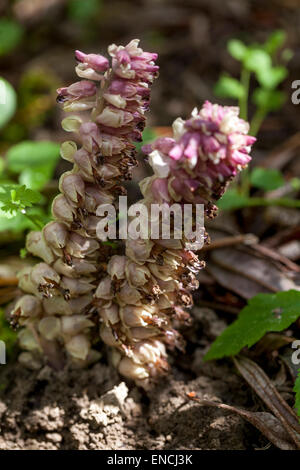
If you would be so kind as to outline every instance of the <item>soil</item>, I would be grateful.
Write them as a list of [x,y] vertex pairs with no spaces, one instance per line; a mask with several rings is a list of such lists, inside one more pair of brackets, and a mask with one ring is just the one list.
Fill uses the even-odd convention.
[[176,449],[222,449],[251,450],[264,447],[268,442],[257,430],[237,416],[217,409],[202,407],[186,398],[187,393],[195,391],[199,397],[220,401],[249,409],[257,409],[258,403],[241,377],[237,375],[230,362],[206,363],[202,360],[211,338],[216,337],[226,324],[212,310],[194,308],[194,326],[184,332],[188,343],[186,355],[171,355],[172,371],[148,394],[131,383],[127,383],[108,365],[105,356],[100,362],[85,370],[67,369],[57,372],[46,366],[38,371],[30,371],[15,363],[2,366],[0,373],[1,394],[0,401],[0,450],[39,450],[77,449],[82,450],[97,449],[101,450]]

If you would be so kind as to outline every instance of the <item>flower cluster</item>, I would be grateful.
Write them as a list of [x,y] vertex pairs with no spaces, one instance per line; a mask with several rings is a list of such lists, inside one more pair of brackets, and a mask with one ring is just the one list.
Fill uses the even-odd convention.
[[256,138],[248,135],[249,124],[238,117],[239,109],[235,107],[225,107],[206,101],[200,111],[195,108],[192,113],[191,118],[186,121],[179,118],[173,123],[174,138],[160,138],[151,145],[143,146],[143,151],[149,155],[149,160],[155,175],[152,180],[151,185],[147,188],[150,193],[158,194],[160,199],[167,202],[171,200],[203,204],[205,205],[207,216],[214,215],[216,208],[213,203],[223,195],[227,185],[236,175],[240,171],[245,168],[251,159],[249,155],[250,149]]
[[[172,237],[168,240],[162,239],[128,239],[126,243],[126,255],[113,255],[108,262],[107,276],[102,279],[95,293],[96,304],[103,321],[101,337],[105,343],[114,348],[114,361],[120,373],[135,380],[140,385],[146,388],[161,374],[168,369],[166,348],[183,347],[183,342],[176,328],[180,323],[189,321],[189,315],[184,308],[193,306],[191,291],[198,288],[197,273],[204,265],[193,251],[187,249],[184,239],[179,240]],[[200,111],[194,110],[190,119],[184,121],[179,118],[173,124],[174,138],[159,138],[153,144],[144,146],[143,151],[149,155],[149,162],[153,169],[154,175],[143,180],[140,185],[144,198],[142,203],[149,207],[152,203],[161,202],[171,205],[175,202],[182,204],[191,203],[203,204],[208,217],[215,214],[213,202],[222,195],[227,184],[250,160],[249,151],[256,138],[248,136],[248,123],[239,118],[237,108],[219,106],[206,102]]]
[[99,320],[94,304],[93,294],[106,266],[106,260],[112,255],[111,248],[96,240],[96,226],[101,218],[95,214],[99,204],[113,203],[118,195],[126,193],[121,181],[131,178],[131,170],[136,164],[134,141],[141,141],[145,122],[145,111],[149,109],[150,87],[159,70],[154,62],[158,55],[144,52],[138,46],[139,40],[133,40],[125,47],[112,45],[108,48],[111,64],[107,58],[97,54],[85,54],[76,50],[77,67],[76,72],[81,80],[69,86],[58,89],[57,100],[66,112],[84,112],[81,116],[71,115],[62,121],[63,130],[76,133],[76,141],[81,143],[79,150],[75,141],[64,142],[61,147],[61,156],[73,164],[73,168],[61,176],[59,183],[60,194],[54,199],[52,207],[53,221],[46,225],[41,232],[32,232],[28,235],[26,249],[43,261],[19,273],[19,287],[25,294],[16,301],[11,314],[13,322],[25,327],[19,333],[20,346],[24,349],[19,359],[22,363],[34,368],[39,366],[43,354],[54,367],[62,367],[65,352],[77,363],[83,364],[97,357],[97,352],[91,348],[98,335],[97,331]]

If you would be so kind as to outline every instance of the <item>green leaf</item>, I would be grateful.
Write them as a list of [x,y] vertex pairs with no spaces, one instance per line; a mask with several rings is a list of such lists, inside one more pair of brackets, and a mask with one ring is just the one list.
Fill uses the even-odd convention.
[[40,201],[41,195],[36,191],[26,188],[25,185],[9,184],[0,184],[0,215],[8,217],[8,218],[16,216],[17,212],[23,210],[27,207],[30,207],[34,204]]
[[31,141],[24,141],[10,148],[10,149],[7,153],[7,167],[11,172],[20,173],[19,182],[34,190],[41,190],[47,182],[51,179],[57,163],[60,157],[59,150],[59,145],[55,143],[46,141],[39,141],[35,142]]
[[50,164],[55,165],[59,158],[59,144],[48,141],[24,141],[10,148],[11,149],[7,152],[7,156],[8,169],[13,172],[19,173],[25,169],[32,168],[40,168],[41,166]]
[[41,167],[34,170],[29,168],[21,172],[19,179],[19,183],[24,185],[33,190],[42,190],[45,185],[51,178],[53,174],[54,169],[52,165],[45,165]]
[[238,80],[229,76],[221,76],[219,80],[215,86],[214,91],[215,95],[220,97],[229,98],[239,99],[243,97],[245,93],[244,87],[242,85]]
[[7,18],[2,18],[0,21],[0,56],[5,55],[9,53],[20,43],[23,36],[23,27],[18,23],[14,21]]
[[261,86],[268,89],[273,89],[277,87],[279,83],[280,83],[286,78],[288,74],[288,70],[283,66],[278,66],[276,67],[267,68],[259,70],[256,74],[257,78],[257,79]]
[[274,190],[284,185],[285,181],[281,172],[275,169],[268,169],[259,167],[255,167],[252,171],[250,175],[250,181],[253,186],[259,188],[263,189],[266,191]]
[[276,332],[281,331],[287,328],[300,317],[300,291],[290,290],[290,291],[280,292],[273,294],[259,294],[251,299],[246,307],[242,309],[237,320],[235,321],[217,338],[204,358],[206,360],[222,358],[226,356],[233,356],[239,353],[244,346],[251,347],[258,341],[268,332]]
[[16,109],[17,103],[17,96],[15,91],[8,81],[0,77],[0,128],[4,127],[14,114]]
[[267,111],[276,111],[282,107],[286,99],[286,94],[278,90],[271,90],[260,88],[256,88],[253,93],[252,97],[253,101],[257,106],[266,110]]
[[235,189],[228,189],[222,197],[218,202],[218,207],[223,210],[228,210],[237,209],[241,208],[246,207],[249,205],[249,198],[246,196],[241,194]]
[[271,68],[272,64],[271,58],[268,53],[261,49],[255,48],[251,48],[253,49],[249,49],[245,57],[244,62],[243,62],[246,69],[253,72],[258,72],[265,69]]
[[236,59],[236,60],[243,61],[247,53],[248,49],[246,45],[241,41],[236,39],[233,39],[228,41],[227,46],[228,51],[232,57]]
[[296,393],[295,402],[295,407],[297,411],[298,416],[300,417],[300,370],[299,368],[297,379],[296,379],[293,391]]
[[286,39],[286,35],[285,31],[281,30],[277,30],[271,33],[271,34],[263,46],[264,50],[271,55],[273,55],[284,43]]
[[[37,230],[36,224],[31,221],[28,217],[20,212],[18,212],[16,216],[9,218],[6,216],[0,216],[0,239],[2,243],[4,233],[13,234],[13,236],[8,236],[8,238],[4,237],[7,242],[13,241],[15,236],[21,234],[23,231],[28,229],[33,230]],[[39,213],[40,219],[43,220],[42,212],[41,208],[36,207],[28,209],[27,214],[33,212],[37,218]]]

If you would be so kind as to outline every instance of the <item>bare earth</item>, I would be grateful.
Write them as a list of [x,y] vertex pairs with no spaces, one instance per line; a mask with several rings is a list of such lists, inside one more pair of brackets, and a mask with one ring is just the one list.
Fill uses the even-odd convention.
[[238,417],[224,411],[200,406],[186,399],[186,393],[193,391],[199,396],[250,409],[258,407],[251,392],[243,380],[234,371],[230,362],[216,363],[203,363],[202,358],[207,348],[208,339],[216,336],[224,326],[223,321],[218,319],[213,311],[206,309],[195,309],[195,321],[193,327],[184,332],[188,340],[187,355],[172,356],[173,365],[171,374],[162,380],[156,388],[147,394],[129,383],[125,384],[115,371],[107,365],[106,359],[86,370],[68,369],[57,373],[46,366],[41,371],[29,371],[16,364],[2,366],[0,370],[0,450],[19,449],[81,449],[118,450],[143,449],[249,449],[262,448],[267,442],[252,426]]

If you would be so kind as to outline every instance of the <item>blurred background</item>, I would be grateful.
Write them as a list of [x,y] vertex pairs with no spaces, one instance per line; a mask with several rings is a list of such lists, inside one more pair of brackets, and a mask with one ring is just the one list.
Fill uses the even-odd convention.
[[[134,38],[140,38],[142,49],[159,53],[160,76],[153,86],[151,107],[143,142],[170,133],[169,127],[176,116],[187,117],[195,106],[201,106],[204,100],[240,106],[243,117],[251,120],[251,133],[257,134],[258,140],[254,147],[251,170],[244,173],[243,181],[234,183],[220,204],[220,214],[209,229],[213,242],[211,248],[207,248],[208,268],[201,276],[202,290],[197,293],[197,304],[211,307],[224,313],[236,314],[249,298],[260,292],[275,292],[294,288],[299,279],[300,235],[299,189],[300,161],[300,105],[292,104],[292,83],[300,78],[300,4],[298,0],[75,0],[0,0],[0,84],[5,91],[6,101],[0,105],[0,256],[1,304],[11,300],[16,293],[9,285],[16,286],[16,273],[23,262],[30,263],[23,245],[26,231],[38,228],[49,220],[51,202],[58,189],[58,176],[68,167],[59,158],[59,143],[68,138],[60,126],[62,112],[56,104],[56,88],[76,81],[74,50],[106,54],[108,44],[125,44]],[[136,183],[149,170],[142,162],[136,172],[129,196],[137,196]],[[25,193],[24,185],[33,192]]]
[[[142,47],[146,50],[159,52],[160,78],[154,85],[150,121],[151,125],[168,127],[176,116],[187,116],[193,107],[202,104],[203,100],[216,100],[214,86],[222,72],[226,72],[238,78],[240,70],[239,63],[229,55],[225,45],[229,39],[238,38],[248,44],[265,41],[272,32],[279,29],[285,31],[287,35],[284,46],[292,51],[293,55],[288,62],[289,75],[282,85],[289,98],[291,94],[291,81],[300,78],[300,4],[298,0],[222,0],[65,0],[0,0],[0,75],[12,84],[18,94],[18,110],[13,120],[1,132],[1,150],[14,143],[26,138],[60,140],[59,111],[55,103],[55,89],[59,86],[73,82],[75,78],[74,67],[74,50],[79,49],[88,52],[106,53],[109,43],[125,44],[133,38],[140,38]],[[285,106],[264,122],[260,146],[275,145],[298,130],[298,108],[288,99]],[[219,102],[231,104],[234,101],[217,98]]]

